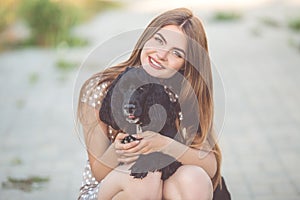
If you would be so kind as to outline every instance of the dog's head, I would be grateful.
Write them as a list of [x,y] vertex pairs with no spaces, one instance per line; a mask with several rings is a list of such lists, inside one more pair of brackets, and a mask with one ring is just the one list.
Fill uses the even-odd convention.
[[145,119],[143,119],[143,115],[144,117],[146,112],[143,106],[145,104],[150,91],[149,88],[149,83],[145,85],[141,86],[134,90],[129,89],[128,91],[123,93],[124,100],[123,109],[123,113],[125,118],[129,123],[136,124],[141,124],[141,125],[145,123]]

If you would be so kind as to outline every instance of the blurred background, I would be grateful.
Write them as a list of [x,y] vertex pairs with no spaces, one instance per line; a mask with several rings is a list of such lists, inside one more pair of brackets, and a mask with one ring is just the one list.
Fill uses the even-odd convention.
[[[73,116],[79,87],[85,78],[104,68],[108,61],[104,59],[117,49],[131,47],[138,36],[126,41],[116,35],[143,28],[158,14],[171,8],[184,7],[192,9],[202,20],[207,32],[211,59],[216,70],[214,76],[219,76],[215,89],[217,97],[220,91],[226,95],[216,100],[216,104],[225,104],[225,112],[221,117],[221,124],[219,142],[223,151],[223,161],[222,172],[233,199],[254,200],[298,200],[300,196],[300,144],[300,89],[300,0],[294,0],[164,0],[133,0],[113,1],[91,0],[1,0],[0,5],[0,182],[0,199],[76,199],[80,187],[83,168],[87,158],[84,146],[77,135]],[[99,45],[102,49],[101,55],[92,53]],[[88,55],[93,58],[86,63]]]

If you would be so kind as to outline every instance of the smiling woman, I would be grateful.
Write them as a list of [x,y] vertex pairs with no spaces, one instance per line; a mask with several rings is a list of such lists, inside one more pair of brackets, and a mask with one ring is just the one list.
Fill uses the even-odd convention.
[[[201,22],[190,10],[183,8],[178,8],[163,13],[152,20],[140,37],[128,60],[98,73],[87,80],[81,88],[80,99],[78,106],[78,119],[82,126],[88,153],[88,161],[84,176],[84,180],[79,199],[172,199],[215,199],[212,194],[221,185],[221,153],[215,138],[213,115],[214,111],[213,100],[212,75],[205,32]],[[166,119],[176,119],[170,126],[177,130],[176,137],[172,138],[164,128],[158,128],[163,121],[160,115],[151,115],[151,107],[148,113],[154,128],[147,129],[141,128],[133,133],[124,125],[120,124],[114,125],[98,116],[99,111],[105,115],[111,109],[118,108],[112,118],[123,116],[124,110],[132,107],[124,107],[122,102],[106,104],[105,99],[114,92],[113,86],[119,82],[122,87],[127,82],[132,83],[134,78],[125,81],[120,78],[121,74],[131,69],[142,69],[148,76],[136,75],[143,86],[149,84],[149,79],[144,77],[151,77],[157,80],[156,84],[161,84],[160,89],[152,89],[144,86],[135,93],[137,99],[144,99],[137,94],[144,94],[146,87],[154,98],[159,90],[171,103],[154,102],[165,106],[166,111],[172,103],[178,101],[182,113],[177,111]],[[157,155],[158,152],[176,159],[180,163],[169,177],[163,176],[160,169],[167,166],[154,166],[156,170],[141,178],[137,179],[130,175],[130,169],[138,164],[147,166],[148,160],[139,163],[141,157],[146,159],[146,155]],[[130,133],[138,140],[129,140],[130,142],[124,142]],[[139,105],[144,108],[147,103],[143,104],[140,100]],[[143,121],[145,117],[140,117],[138,121]],[[224,195],[221,199],[228,199]]]
[[183,32],[178,26],[174,25],[167,25],[161,29],[151,38],[146,42],[143,49],[141,53],[141,63],[144,69],[151,75],[155,77],[168,78],[175,74],[184,64],[185,60],[185,53],[187,44],[187,40],[186,36]]

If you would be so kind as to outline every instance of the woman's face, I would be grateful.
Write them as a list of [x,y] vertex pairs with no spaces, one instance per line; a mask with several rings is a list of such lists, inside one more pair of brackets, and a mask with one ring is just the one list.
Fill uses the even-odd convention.
[[179,27],[174,25],[167,25],[154,34],[154,36],[147,41],[144,46],[141,53],[141,58],[140,56],[142,66],[148,74],[155,77],[162,78],[168,78],[172,76],[184,65],[185,61],[187,44],[185,35]]

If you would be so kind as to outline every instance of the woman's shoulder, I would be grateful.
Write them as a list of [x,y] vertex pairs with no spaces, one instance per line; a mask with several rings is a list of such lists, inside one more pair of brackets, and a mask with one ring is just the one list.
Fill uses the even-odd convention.
[[118,65],[105,69],[106,70],[100,72],[93,75],[85,81],[81,88],[80,92],[79,103],[91,106],[97,109],[99,109],[101,105],[101,102],[106,95],[108,88],[111,84],[116,78],[116,77],[126,69],[126,67],[121,65],[119,67]]
[[102,98],[103,99],[107,92],[107,88],[110,84],[111,81],[103,79],[100,75],[96,74],[97,75],[94,75],[86,81],[85,82],[82,87],[81,89],[80,96],[80,103],[86,104],[90,106],[95,108],[100,107],[101,103]]

